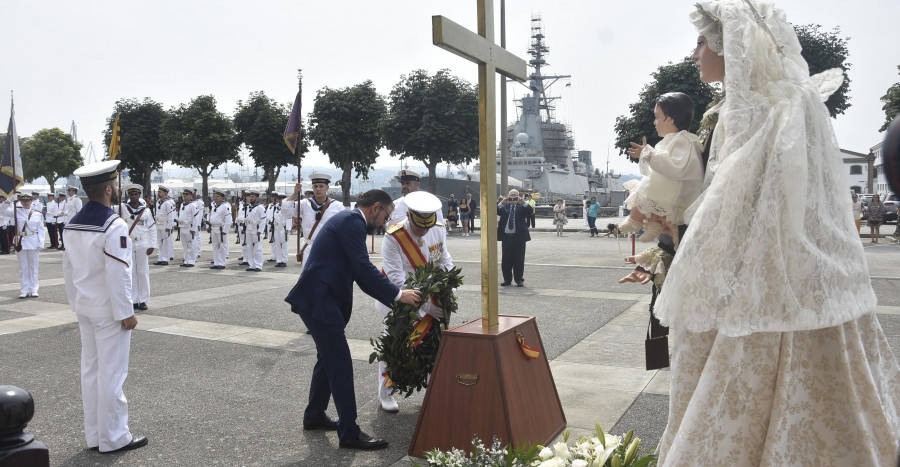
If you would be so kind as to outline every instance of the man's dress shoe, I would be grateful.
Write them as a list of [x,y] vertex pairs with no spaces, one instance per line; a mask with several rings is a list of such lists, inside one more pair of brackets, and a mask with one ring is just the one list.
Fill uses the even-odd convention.
[[337,420],[329,418],[326,414],[323,418],[319,419],[303,419],[303,430],[317,430],[336,431],[338,424]]
[[384,449],[388,446],[388,442],[382,439],[374,438],[360,431],[359,437],[355,439],[340,440],[339,444],[341,448],[368,450]]
[[103,454],[107,454],[121,452],[136,449],[144,446],[148,444],[148,438],[145,436],[135,436],[130,443],[122,447],[112,451],[102,452]]

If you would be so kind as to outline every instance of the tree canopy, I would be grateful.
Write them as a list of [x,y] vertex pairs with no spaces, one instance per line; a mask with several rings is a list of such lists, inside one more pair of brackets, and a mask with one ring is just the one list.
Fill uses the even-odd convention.
[[[717,88],[699,81],[699,73],[690,57],[686,57],[681,62],[662,66],[650,75],[654,79],[640,90],[637,102],[629,105],[630,115],[617,117],[614,127],[617,136],[615,146],[623,156],[630,142],[640,142],[645,135],[649,144],[654,145],[661,139],[656,133],[653,123],[655,101],[662,93],[679,91],[689,95],[695,102],[695,113],[691,128],[692,133],[698,129],[703,113],[719,92]],[[849,39],[840,37],[840,28],[829,31],[822,31],[820,25],[794,26],[802,49],[801,54],[808,64],[811,75],[833,68],[839,67],[844,70],[844,82],[839,88],[825,103],[832,117],[843,113],[850,107],[848,70],[852,64],[847,63],[848,52],[847,43]]]
[[60,178],[69,176],[84,163],[80,151],[82,145],[76,141],[68,134],[57,128],[39,130],[32,137],[20,139],[23,176],[25,180],[33,180],[40,177],[44,177],[50,186],[50,191],[55,192],[55,181]]
[[103,133],[105,146],[108,150],[112,135],[112,128],[117,114],[119,115],[120,139],[120,145],[122,149],[120,156],[122,168],[129,170],[129,175],[132,181],[143,186],[145,194],[150,192],[150,181],[153,172],[161,169],[163,165],[168,159],[160,141],[160,133],[163,122],[166,117],[166,112],[163,108],[162,104],[145,97],[143,101],[136,99],[122,99],[116,102],[113,111],[107,120],[107,127]]
[[173,162],[182,166],[197,169],[202,177],[202,193],[204,200],[208,200],[208,176],[220,165],[229,161],[238,162],[238,146],[235,142],[235,131],[229,118],[217,110],[215,98],[211,95],[203,95],[195,98],[187,105],[183,104],[170,110],[162,125],[160,140],[167,155]]
[[[885,122],[879,130],[881,132],[887,130],[890,124],[897,115],[900,114],[900,81],[890,86],[886,92],[886,94],[879,99],[884,103],[882,108],[885,113]],[[898,71],[900,71],[900,66],[898,66]]]
[[[251,93],[246,103],[238,101],[234,116],[234,124],[236,132],[236,141],[238,145],[243,144],[249,149],[250,155],[256,166],[263,169],[263,180],[269,182],[269,192],[273,191],[276,181],[280,174],[281,167],[296,163],[297,158],[289,149],[283,139],[284,131],[289,118],[290,110],[286,105],[282,105],[271,99],[262,91]],[[301,143],[301,155],[308,151],[308,142],[305,138]]]
[[309,137],[336,167],[343,170],[341,185],[343,193],[343,204],[348,207],[352,171],[355,170],[364,180],[368,178],[368,172],[378,157],[378,150],[382,145],[382,125],[387,112],[387,106],[384,99],[376,91],[372,82],[368,80],[360,84],[339,89],[323,88],[317,92],[313,111],[310,115]]
[[395,85],[390,94],[390,111],[384,126],[384,141],[391,154],[403,158],[410,157],[424,163],[429,171],[429,186],[434,190],[436,179],[436,168],[439,163],[466,164],[478,157],[478,97],[476,87],[442,69],[430,77],[426,70],[416,70],[408,75],[402,76],[400,82]]

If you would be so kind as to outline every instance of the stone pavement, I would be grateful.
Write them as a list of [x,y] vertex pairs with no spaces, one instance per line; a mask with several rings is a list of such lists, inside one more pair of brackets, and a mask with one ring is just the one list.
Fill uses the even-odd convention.
[[[362,452],[339,449],[335,433],[305,432],[300,425],[316,351],[313,342],[282,300],[295,282],[300,269],[296,262],[275,270],[267,261],[261,273],[248,272],[236,265],[239,249],[233,245],[227,270],[208,270],[209,245],[195,268],[150,266],[152,296],[133,336],[130,372],[124,389],[130,401],[130,427],[134,433],[150,436],[150,446],[123,454],[103,455],[85,449],[79,380],[80,343],[77,324],[67,305],[61,271],[61,251],[42,251],[40,262],[40,298],[20,300],[15,256],[0,256],[0,383],[24,387],[35,397],[36,415],[27,429],[50,448],[51,465],[186,465],[395,466],[410,465],[406,454],[423,397],[421,393],[400,401],[400,414],[382,413],[376,398],[376,370],[367,360],[372,349],[369,340],[381,334],[380,317],[369,298],[356,289],[354,314],[346,330],[354,360],[354,376],[360,424],[365,432],[391,441],[384,451]],[[621,260],[632,248],[625,238],[591,238],[581,229],[582,219],[573,219],[564,237],[556,237],[548,219],[539,219],[526,254],[525,288],[500,288],[500,313],[535,316],[569,426],[575,437],[592,432],[595,422],[616,435],[633,428],[648,448],[656,445],[665,425],[668,406],[668,371],[644,371],[643,350],[650,287],[615,282],[630,271]],[[879,317],[895,353],[900,350],[900,245],[871,244],[864,242],[879,306]],[[460,311],[453,319],[455,325],[480,316],[480,244],[478,236],[463,237],[453,234],[447,242],[456,264],[464,269],[465,285],[458,290]],[[378,266],[381,258],[376,252],[371,259]]]

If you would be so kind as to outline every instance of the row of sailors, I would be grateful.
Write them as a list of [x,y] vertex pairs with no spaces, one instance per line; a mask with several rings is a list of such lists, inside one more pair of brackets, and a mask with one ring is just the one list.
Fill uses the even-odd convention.
[[[32,199],[30,211],[36,212],[50,237],[50,248],[64,250],[64,245],[62,232],[66,223],[78,213],[83,205],[82,200],[77,195],[78,188],[71,186],[67,189],[68,195],[60,191],[55,198],[50,193],[46,207],[40,200],[38,192],[33,192],[28,196]],[[0,209],[0,254],[11,254],[12,238],[14,234],[16,221],[11,210],[6,214]],[[0,203],[6,201],[5,197],[0,194]]]

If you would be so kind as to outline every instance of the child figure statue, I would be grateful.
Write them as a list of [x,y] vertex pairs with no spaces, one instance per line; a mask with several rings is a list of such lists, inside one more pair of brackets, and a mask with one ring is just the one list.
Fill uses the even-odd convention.
[[700,155],[701,147],[698,137],[688,131],[693,118],[694,104],[688,95],[678,92],[662,94],[657,100],[654,111],[655,117],[654,124],[658,134],[663,138],[654,148],[647,145],[645,136],[641,144],[631,143],[632,148],[627,151],[630,157],[640,160],[639,166],[643,176],[641,180],[634,180],[624,183],[631,194],[626,200],[626,205],[631,211],[629,218],[618,227],[621,232],[636,232],[643,229],[644,233],[638,238],[644,242],[654,241],[663,230],[663,221],[679,226],[684,220],[684,212],[699,195],[703,185],[703,169]]

